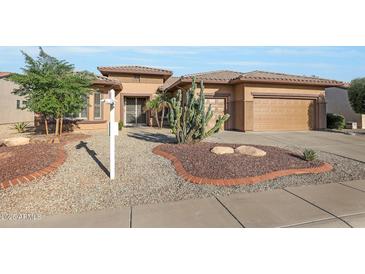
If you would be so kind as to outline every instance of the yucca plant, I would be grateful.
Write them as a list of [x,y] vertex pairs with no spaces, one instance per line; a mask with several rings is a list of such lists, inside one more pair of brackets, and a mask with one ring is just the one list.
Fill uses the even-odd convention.
[[317,159],[317,153],[312,149],[304,149],[302,156],[302,158],[306,161],[313,161]]
[[28,125],[28,123],[23,122],[19,122],[14,125],[14,129],[16,129],[18,133],[24,133],[26,128]]

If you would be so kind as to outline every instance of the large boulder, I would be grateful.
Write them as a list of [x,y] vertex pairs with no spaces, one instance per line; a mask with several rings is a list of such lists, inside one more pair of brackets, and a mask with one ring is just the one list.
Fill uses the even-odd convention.
[[213,147],[211,150],[212,153],[220,155],[225,154],[232,154],[234,153],[234,149],[230,147],[216,146],[217,147]]
[[266,152],[260,149],[256,148],[252,146],[247,146],[244,145],[237,147],[235,150],[236,153],[238,153],[251,156],[258,157],[262,157],[266,155]]
[[5,139],[2,144],[8,147],[24,145],[29,144],[30,140],[30,138],[22,137],[14,137],[6,139]]

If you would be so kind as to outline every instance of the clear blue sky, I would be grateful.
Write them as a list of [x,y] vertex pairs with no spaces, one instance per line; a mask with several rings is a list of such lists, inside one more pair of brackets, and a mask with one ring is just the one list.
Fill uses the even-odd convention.
[[[303,75],[314,75],[326,78],[347,81],[357,77],[365,77],[365,47],[244,47],[105,47],[71,46],[69,47],[44,47],[45,51],[58,58],[64,59],[74,64],[78,70],[86,70],[97,72],[96,66],[131,65],[141,65],[165,68],[173,71],[176,76],[192,73],[224,69],[244,72],[254,70],[262,70]],[[35,57],[38,52],[38,47],[0,47],[0,71],[20,72],[25,60],[19,50],[23,50]]]

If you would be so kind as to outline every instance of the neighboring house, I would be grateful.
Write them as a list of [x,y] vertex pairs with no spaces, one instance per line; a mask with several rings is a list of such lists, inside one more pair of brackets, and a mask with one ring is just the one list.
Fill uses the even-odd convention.
[[[93,129],[106,128],[109,117],[109,105],[101,103],[101,99],[107,98],[107,93],[112,87],[116,92],[116,121],[121,121],[128,126],[151,125],[152,121],[149,112],[144,111],[145,102],[153,97],[159,90],[174,93],[180,88],[185,89],[190,88],[193,77],[199,82],[204,81],[207,106],[210,103],[216,116],[225,113],[230,113],[230,119],[224,124],[224,129],[242,131],[277,131],[322,129],[326,127],[326,112],[325,89],[329,87],[340,87],[345,84],[339,81],[310,77],[259,71],[245,73],[230,71],[216,71],[178,77],[172,77],[172,71],[156,68],[137,66],[117,66],[113,67],[97,67],[102,74],[94,83],[95,93],[88,98],[88,107],[80,114],[78,127],[82,129]],[[214,116],[209,127],[215,122]]]
[[25,101],[24,97],[19,96],[12,94],[13,90],[18,86],[16,84],[6,79],[12,73],[4,72],[0,72],[0,97],[1,95],[0,104],[0,124],[9,124],[19,122],[33,122],[34,117],[33,113],[22,109],[25,105]]
[[354,112],[350,104],[348,97],[348,91],[344,88],[333,87],[331,88],[327,88],[325,92],[326,96],[327,106],[327,113],[334,113],[344,115],[346,122],[357,122],[357,128],[361,129],[365,129],[365,115],[358,114]]

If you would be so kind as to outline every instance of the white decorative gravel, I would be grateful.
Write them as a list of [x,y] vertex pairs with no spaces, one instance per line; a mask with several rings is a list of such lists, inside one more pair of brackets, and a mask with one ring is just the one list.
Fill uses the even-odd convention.
[[[209,185],[197,185],[186,182],[177,176],[174,169],[168,160],[152,153],[152,148],[160,143],[161,138],[168,141],[165,136],[166,130],[160,130],[143,128],[124,129],[117,138],[117,179],[111,182],[104,172],[84,147],[76,148],[79,142],[68,144],[66,148],[68,156],[66,161],[56,172],[27,184],[20,185],[4,190],[0,190],[0,213],[33,213],[45,215],[50,215],[62,213],[74,213],[109,208],[115,208],[127,205],[154,203],[213,196],[214,195],[226,195],[237,192],[259,191],[296,185],[328,183],[360,179],[365,179],[365,165],[361,163],[326,153],[319,153],[319,159],[331,163],[335,169],[331,173],[307,175],[297,175],[285,177],[249,186],[220,187]],[[109,163],[108,155],[109,151],[108,136],[103,132],[93,133],[92,137],[85,140],[91,154],[96,153],[95,157],[108,169]]]

